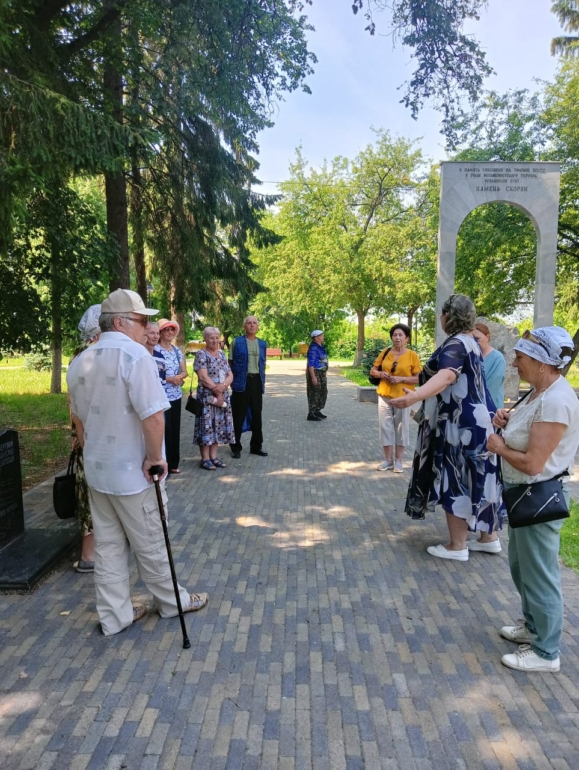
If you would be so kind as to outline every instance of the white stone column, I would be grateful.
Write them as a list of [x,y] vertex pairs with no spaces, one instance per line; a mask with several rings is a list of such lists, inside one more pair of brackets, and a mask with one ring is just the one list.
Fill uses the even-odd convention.
[[457,227],[453,226],[452,229],[439,229],[439,243],[437,277],[436,298],[436,339],[435,343],[437,347],[442,344],[446,336],[440,325],[440,317],[442,310],[442,306],[449,296],[454,293],[455,274],[456,262],[456,243],[458,231],[460,224]]

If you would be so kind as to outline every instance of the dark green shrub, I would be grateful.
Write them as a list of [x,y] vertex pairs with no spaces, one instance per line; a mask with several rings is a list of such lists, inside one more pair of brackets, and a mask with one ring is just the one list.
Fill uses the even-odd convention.
[[33,348],[32,352],[25,356],[24,361],[24,368],[28,370],[41,371],[52,371],[52,358],[50,348],[45,345],[40,345]]
[[331,342],[328,351],[330,357],[340,359],[345,359],[354,358],[356,351],[356,339],[343,339],[343,338]]

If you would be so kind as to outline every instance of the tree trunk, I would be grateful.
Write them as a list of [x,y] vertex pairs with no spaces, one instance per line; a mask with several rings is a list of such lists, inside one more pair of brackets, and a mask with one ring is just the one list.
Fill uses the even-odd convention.
[[[108,231],[114,236],[118,244],[119,254],[119,260],[110,281],[110,292],[120,288],[130,288],[130,270],[128,236],[128,221],[126,180],[123,170],[105,172],[105,183],[107,226]],[[122,43],[122,21],[120,17],[111,26],[105,56],[104,74],[103,81],[105,96],[112,108],[112,114],[119,124],[123,122],[123,79],[117,65],[119,60]],[[110,5],[110,0],[105,5]]]
[[353,365],[358,366],[362,363],[365,341],[365,317],[368,311],[364,310],[356,309],[357,321],[357,347]]
[[175,301],[176,287],[174,282],[171,283],[171,319],[177,321],[180,331],[175,339],[175,343],[184,353],[185,349],[185,318],[184,314],[176,310]]
[[409,341],[410,345],[417,342],[415,333],[413,330],[413,326],[414,318],[416,313],[420,306],[414,306],[408,309],[407,318],[407,324],[410,329],[410,339]]
[[105,180],[107,229],[115,238],[118,244],[118,262],[110,281],[109,289],[111,292],[119,288],[130,289],[130,277],[128,235],[126,181],[123,173],[105,173]]
[[62,393],[62,290],[61,279],[58,262],[58,255],[54,244],[51,249],[51,339],[52,367],[50,393]]
[[132,233],[133,260],[136,277],[137,286],[137,290],[146,306],[148,301],[145,257],[145,244],[143,220],[142,185],[141,170],[137,158],[134,156],[132,164],[131,212]]
[[579,352],[579,329],[577,329],[573,337],[574,350],[571,356],[571,360],[565,367],[562,371],[562,374],[565,376],[573,364]]

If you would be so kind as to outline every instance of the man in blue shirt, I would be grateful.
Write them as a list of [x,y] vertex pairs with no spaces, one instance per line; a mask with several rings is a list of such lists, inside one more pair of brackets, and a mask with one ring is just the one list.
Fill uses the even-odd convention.
[[308,350],[306,374],[308,406],[307,421],[320,421],[328,417],[321,412],[327,401],[327,379],[328,357],[323,345],[324,335],[323,330],[314,330],[311,334],[312,340]]
[[231,402],[235,436],[235,444],[230,445],[233,458],[240,458],[242,449],[241,438],[244,422],[249,409],[250,410],[252,434],[250,444],[250,453],[264,457],[269,454],[262,450],[263,437],[262,430],[262,406],[265,387],[266,341],[257,338],[259,324],[255,316],[248,316],[244,321],[245,334],[234,339],[230,351],[229,363],[234,377],[231,387],[232,391]]

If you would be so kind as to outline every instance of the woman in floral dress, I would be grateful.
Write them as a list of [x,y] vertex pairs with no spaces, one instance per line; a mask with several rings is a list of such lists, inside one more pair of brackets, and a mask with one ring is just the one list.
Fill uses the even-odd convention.
[[[487,438],[493,433],[490,414],[495,409],[485,384],[480,348],[472,335],[476,318],[475,306],[467,296],[457,294],[450,297],[443,306],[441,320],[443,330],[450,335],[432,355],[420,376],[420,389],[391,401],[393,406],[402,408],[423,400],[424,404],[413,464],[413,474],[406,501],[406,513],[414,519],[421,519],[438,504],[445,510],[451,543],[431,546],[426,550],[432,555],[440,558],[468,561],[469,549],[494,554],[502,551],[496,530],[501,528],[503,513],[496,456],[486,449]],[[480,533],[480,539],[467,542],[468,530]]]
[[229,389],[233,376],[226,357],[220,347],[220,331],[215,327],[207,327],[203,334],[207,349],[196,352],[194,369],[198,377],[197,397],[203,404],[203,414],[195,419],[193,443],[200,445],[201,459],[200,468],[213,471],[217,468],[226,468],[225,464],[218,458],[218,445],[230,445],[235,441]]

